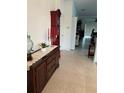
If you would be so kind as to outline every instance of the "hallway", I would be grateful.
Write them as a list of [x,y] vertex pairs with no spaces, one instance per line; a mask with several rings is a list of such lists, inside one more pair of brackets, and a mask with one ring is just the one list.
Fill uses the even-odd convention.
[[62,51],[61,54],[60,62],[60,66],[55,72],[45,87],[42,93],[96,93],[96,89],[97,85],[96,83],[97,79],[96,73],[97,75],[97,68],[96,64],[93,63],[92,60],[87,58],[86,53],[86,52],[80,49],[78,49],[74,51]]

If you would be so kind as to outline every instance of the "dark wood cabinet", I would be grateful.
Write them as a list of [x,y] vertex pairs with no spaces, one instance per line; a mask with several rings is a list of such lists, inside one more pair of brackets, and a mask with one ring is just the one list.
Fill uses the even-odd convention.
[[[51,52],[50,56],[52,57],[48,58],[46,62],[47,62],[47,79],[49,79],[52,75],[57,67],[59,67],[59,55],[60,53],[58,48],[56,49],[55,50]],[[58,56],[57,57],[57,55],[58,55]]]
[[42,89],[43,89],[47,79],[46,74],[46,62],[42,62],[44,61],[40,59],[40,60],[37,61],[36,64],[33,64],[30,69],[31,70],[26,73],[28,73],[27,78],[28,83],[27,84],[27,93],[41,93]]
[[52,75],[56,69],[57,68],[59,67],[59,60],[60,52],[59,47],[56,47],[56,48],[46,55],[38,60],[38,61],[31,66],[29,71],[27,73],[27,93],[41,93],[41,92]]
[[50,11],[51,17],[51,41],[52,45],[56,45],[60,46],[60,19],[61,13],[59,9],[55,11]]
[[37,67],[36,67],[35,71],[36,75],[36,81],[37,93],[40,93],[42,90],[46,82],[46,63],[44,62],[41,64]]

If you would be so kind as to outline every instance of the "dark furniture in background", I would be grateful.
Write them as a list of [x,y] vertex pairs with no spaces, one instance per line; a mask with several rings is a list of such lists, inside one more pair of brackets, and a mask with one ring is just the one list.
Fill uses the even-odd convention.
[[81,26],[82,22],[83,21],[79,20],[77,22],[77,32],[81,31]]
[[79,37],[79,41],[78,39],[79,45],[77,46],[81,45],[81,42],[84,36],[84,30],[82,30],[81,25],[82,25],[82,21],[80,20],[77,21],[76,36]]
[[94,56],[95,52],[96,44],[97,36],[97,32],[93,32],[92,31],[91,38],[88,50],[88,57],[93,56]]
[[42,93],[42,91],[45,86],[50,78],[54,72],[59,66],[59,60],[60,52],[59,47],[57,47],[45,56],[42,58],[41,58],[35,63],[31,66],[29,71],[27,71],[27,93]]
[[55,11],[50,11],[51,17],[51,43],[52,45],[56,45],[60,46],[60,19],[61,13],[59,9]]

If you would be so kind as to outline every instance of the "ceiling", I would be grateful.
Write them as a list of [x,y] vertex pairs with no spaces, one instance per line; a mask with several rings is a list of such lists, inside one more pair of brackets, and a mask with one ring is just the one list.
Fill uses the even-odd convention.
[[97,0],[74,0],[75,8],[76,6],[78,16],[97,16]]

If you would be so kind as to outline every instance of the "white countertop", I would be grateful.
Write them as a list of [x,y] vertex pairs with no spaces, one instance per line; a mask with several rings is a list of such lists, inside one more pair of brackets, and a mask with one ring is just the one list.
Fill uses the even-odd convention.
[[40,50],[32,54],[32,58],[34,58],[30,61],[27,61],[27,71],[31,70],[30,69],[30,65],[31,67],[33,63],[34,63],[46,55],[51,51],[57,47],[58,46],[49,46],[51,47],[47,47],[45,51]]

